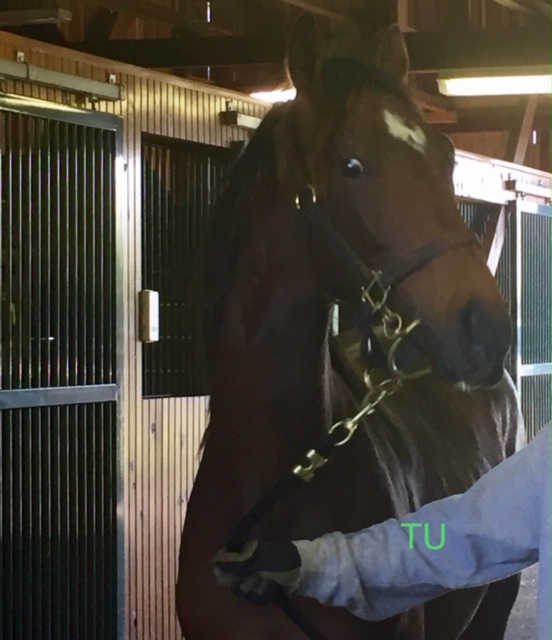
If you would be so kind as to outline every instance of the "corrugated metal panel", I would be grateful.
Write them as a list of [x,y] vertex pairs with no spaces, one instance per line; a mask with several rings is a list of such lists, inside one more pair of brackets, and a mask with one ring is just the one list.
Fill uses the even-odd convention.
[[0,517],[0,631],[3,640],[115,640],[117,625],[117,596],[116,479],[117,415],[115,403],[0,411],[1,506]]
[[464,221],[480,240],[482,241],[486,223],[488,210],[488,206],[483,203],[473,202],[459,201],[458,205],[460,213]]
[[550,298],[552,284],[551,279],[551,235],[550,231],[551,221],[549,216],[521,213],[522,272],[521,276],[522,284],[521,298],[522,302],[521,314],[522,326],[521,363],[526,364],[545,363],[551,361],[552,346],[551,341],[551,328],[552,324]]
[[[514,304],[516,292],[515,287],[515,264],[514,259],[515,235],[515,227],[511,216],[507,213],[507,231],[496,274],[497,283],[508,306],[510,317],[514,318]],[[460,213],[465,222],[481,241],[486,233],[488,216],[492,207],[484,203],[460,201],[458,204]],[[514,379],[516,370],[516,354],[515,345],[513,342],[505,361],[505,366]],[[513,331],[512,341],[515,334]]]
[[94,389],[113,386],[111,400],[115,399],[117,374],[115,272],[115,239],[116,217],[114,190],[115,129],[100,128],[109,118],[85,115],[90,126],[84,125],[80,114],[70,118],[62,110],[42,110],[26,101],[0,95],[0,246],[3,256],[0,283],[2,295],[0,377],[1,470],[0,531],[1,546],[0,571],[1,606],[0,635],[4,640],[72,640],[77,637],[87,640],[115,640],[117,631],[117,531],[115,514],[117,499],[117,402],[95,404]]
[[[515,227],[513,215],[507,213],[506,224],[506,232],[503,246],[496,274],[496,280],[503,296],[507,304],[510,317],[513,321],[515,317],[515,304],[516,290],[515,267]],[[512,345],[507,355],[505,363],[506,368],[514,380],[516,379],[516,358],[515,331],[512,331]]]
[[202,259],[209,212],[231,157],[229,149],[194,143],[178,143],[164,139],[149,139],[144,142],[142,149],[142,181],[143,191],[142,214],[142,287],[160,292],[160,341],[143,345],[143,397],[174,397],[207,395],[201,349],[201,308]]
[[552,376],[548,375],[521,377],[521,403],[527,431],[528,440],[533,439],[540,429],[550,422],[551,418],[551,390]]
[[114,182],[113,178],[114,134],[110,131],[4,111],[0,113],[0,240],[2,253],[0,334],[2,342],[0,388],[5,390],[58,386],[109,384],[114,382],[115,329],[111,303],[114,285]]

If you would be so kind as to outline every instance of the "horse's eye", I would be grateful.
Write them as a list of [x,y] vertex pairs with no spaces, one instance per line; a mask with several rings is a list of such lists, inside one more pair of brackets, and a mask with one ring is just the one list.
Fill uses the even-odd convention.
[[361,161],[355,158],[351,158],[344,161],[343,166],[343,173],[345,177],[350,178],[357,178],[361,176],[364,172],[364,166]]

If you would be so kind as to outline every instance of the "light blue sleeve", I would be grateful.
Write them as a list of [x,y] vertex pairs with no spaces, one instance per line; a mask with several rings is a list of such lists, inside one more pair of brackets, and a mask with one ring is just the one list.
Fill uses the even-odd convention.
[[[297,593],[315,598],[326,604],[345,607],[357,616],[367,620],[382,620],[419,605],[452,589],[477,586],[509,576],[538,561],[541,518],[551,505],[543,506],[545,482],[550,482],[550,429],[548,426],[525,448],[490,471],[465,493],[433,502],[399,520],[391,519],[353,534],[330,533],[314,541],[296,541],[304,565]],[[432,550],[426,547],[423,528],[415,529],[411,546],[409,529],[400,525],[408,523],[428,523],[429,543],[438,547],[441,536],[441,525],[445,525],[445,542],[443,548]]]

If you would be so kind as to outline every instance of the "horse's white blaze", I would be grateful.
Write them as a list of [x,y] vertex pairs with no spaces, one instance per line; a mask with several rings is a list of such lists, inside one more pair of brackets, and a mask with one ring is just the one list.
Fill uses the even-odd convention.
[[422,129],[417,125],[408,123],[403,117],[384,109],[384,119],[390,134],[397,139],[401,140],[416,150],[421,153],[425,153],[426,149],[427,139]]

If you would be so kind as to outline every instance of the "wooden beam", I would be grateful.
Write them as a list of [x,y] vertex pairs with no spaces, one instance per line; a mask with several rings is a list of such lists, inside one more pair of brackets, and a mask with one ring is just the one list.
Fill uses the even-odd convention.
[[353,15],[355,11],[362,10],[364,6],[363,0],[279,0],[279,1],[311,13],[334,19],[345,20],[349,19]]
[[493,206],[488,216],[487,228],[483,240],[483,244],[484,250],[487,256],[487,265],[492,274],[496,275],[506,236],[506,232],[507,214],[506,207]]
[[99,7],[88,22],[84,39],[84,43],[88,45],[100,44],[108,41],[120,15],[117,11],[103,7]]
[[[458,121],[456,125],[447,125],[443,126],[442,131],[446,133],[461,133],[510,131],[512,127],[512,122],[515,121],[516,113],[511,107],[499,107],[490,108],[475,108],[468,111],[456,106],[456,111],[458,115]],[[550,103],[539,106],[534,123],[534,129],[543,130],[550,129],[550,124],[552,115],[551,110]]]
[[429,111],[423,111],[424,118],[427,122],[431,124],[448,125],[454,124],[458,121],[458,116],[456,112],[452,111],[446,111],[433,110]]
[[200,22],[191,18],[180,12],[165,8],[152,0],[99,0],[98,4],[108,9],[120,12],[128,12],[138,17],[148,19],[152,19],[167,23],[177,28],[184,29],[196,33],[203,33],[207,30],[208,24]]
[[551,16],[551,7],[550,3],[543,0],[494,0],[499,4],[508,8],[520,11],[550,18]]
[[[492,31],[426,32],[412,32],[404,34],[411,61],[411,72],[416,73],[434,72],[444,69],[471,69],[550,65],[550,30],[534,29],[504,29]],[[160,39],[111,41],[91,52],[116,60],[151,68],[184,68],[190,66],[215,66],[281,63],[285,59],[286,42],[259,37],[233,36],[198,38]],[[127,4],[130,0],[101,0],[116,5]],[[81,44],[74,47],[85,51],[91,48]]]
[[170,68],[175,69],[198,66],[235,66],[239,65],[283,63],[286,54],[287,44],[284,40],[276,44],[268,38],[240,36],[208,37],[187,36],[178,38],[136,40],[112,40],[99,47],[92,48],[80,44],[79,49],[86,50],[111,59],[151,68]]
[[36,25],[49,24],[57,24],[70,22],[72,18],[72,12],[61,8],[52,8],[48,9],[31,9],[12,11],[0,11],[0,27],[10,26]]
[[551,39],[550,30],[545,26],[540,28],[511,28],[480,30],[467,29],[447,32],[420,32],[406,33],[405,38],[411,62],[411,69],[415,72],[436,72],[446,70],[460,70],[467,71],[485,68],[511,68],[529,66],[549,66]]
[[410,88],[409,91],[413,99],[416,103],[429,111],[448,111],[452,109],[453,104],[451,100],[444,96],[431,94],[416,88]]
[[520,103],[520,111],[519,116],[513,127],[510,131],[506,147],[504,160],[518,164],[523,164],[529,143],[534,124],[535,116],[538,104],[538,96],[532,95],[527,98],[522,99]]
[[409,19],[409,0],[397,0],[397,22],[402,32],[407,32],[415,30],[411,27]]
[[[505,160],[519,164],[523,164],[528,146],[538,103],[538,96],[530,96],[520,101],[520,112],[514,127],[510,132],[506,147]],[[484,239],[484,246],[487,256],[487,264],[494,276],[497,270],[506,235],[507,212],[505,207],[496,207],[489,213],[487,230]]]

